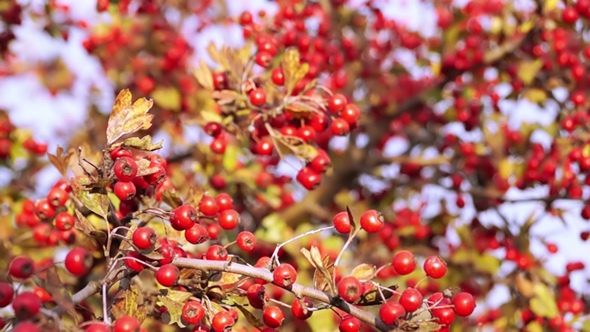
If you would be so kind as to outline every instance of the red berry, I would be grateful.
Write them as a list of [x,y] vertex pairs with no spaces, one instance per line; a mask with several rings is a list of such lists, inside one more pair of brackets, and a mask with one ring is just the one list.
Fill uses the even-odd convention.
[[360,109],[355,105],[353,104],[349,104],[345,106],[340,115],[341,118],[351,125],[356,125],[359,119],[361,114]]
[[65,261],[65,266],[68,271],[72,274],[76,276],[81,276],[86,275],[89,271],[93,264],[93,257],[86,249],[77,247],[79,248],[73,248],[67,255]]
[[323,173],[331,167],[331,161],[329,155],[323,150],[322,149],[318,149],[318,155],[312,159],[309,165],[310,168],[319,173]]
[[111,332],[111,327],[105,323],[103,322],[96,322],[86,326],[85,327],[84,331],[87,332]]
[[214,332],[225,332],[230,331],[232,327],[235,323],[235,321],[229,312],[225,311],[220,311],[213,316],[211,323],[211,328],[212,328]]
[[14,291],[12,287],[9,283],[4,282],[0,282],[0,308],[3,308],[7,306],[12,302],[14,295]]
[[379,212],[375,210],[368,210],[361,215],[360,220],[360,224],[362,228],[366,231],[370,233],[374,233],[378,232],[383,228],[384,224],[384,220],[383,215]]
[[283,312],[279,307],[275,306],[268,306],[264,309],[263,314],[263,322],[268,326],[272,328],[277,328],[282,325],[283,322],[285,317]]
[[217,195],[215,199],[220,212],[233,208],[233,201],[230,195],[229,195],[225,193],[221,193]]
[[460,316],[468,316],[472,314],[476,306],[475,301],[472,295],[468,293],[464,292],[460,292],[453,297],[452,302],[454,306],[455,313]]
[[278,67],[274,69],[271,74],[271,78],[272,82],[276,85],[281,86],[284,84],[284,76],[283,71],[281,67]]
[[113,167],[115,175],[119,181],[126,182],[132,181],[136,177],[138,170],[138,166],[134,159],[130,157],[122,157],[118,158]]
[[110,153],[111,159],[115,160],[119,158],[126,157],[131,157],[133,156],[131,151],[129,149],[120,147],[118,147],[109,152]]
[[182,205],[171,211],[170,223],[173,228],[177,230],[185,230],[193,226],[198,220],[198,215],[196,211],[192,206],[188,205]]
[[314,312],[308,309],[313,307],[313,303],[307,298],[302,298],[304,299],[295,299],[293,303],[292,302],[291,310],[294,317],[301,320],[305,320],[312,316],[313,313]]
[[134,251],[131,251],[125,256],[130,258],[124,260],[126,266],[133,271],[137,272],[141,272],[145,267],[146,266],[139,261],[145,261],[145,257],[139,253]]
[[441,308],[433,310],[432,311],[432,315],[440,325],[448,325],[452,324],[455,319],[455,311],[451,308],[447,307],[445,308]]
[[150,227],[138,227],[133,233],[132,240],[134,245],[138,248],[143,251],[149,251],[153,250],[158,239],[156,232]]
[[210,147],[211,151],[217,154],[223,154],[225,151],[227,146],[227,142],[226,138],[222,135],[220,135],[214,139],[210,144]]
[[123,316],[116,320],[113,326],[113,332],[139,332],[140,330],[140,323],[136,318],[129,316]]
[[40,219],[43,220],[51,219],[55,214],[56,211],[54,206],[46,199],[40,199],[35,202],[35,203],[34,207],[36,216]]
[[255,106],[259,106],[263,105],[266,101],[266,92],[261,88],[257,88],[250,91],[249,96],[250,103]]
[[58,187],[53,187],[49,192],[47,196],[47,200],[52,206],[56,207],[60,207],[64,206],[69,198],[69,195],[67,191]]
[[345,302],[353,303],[360,299],[363,293],[363,288],[360,282],[356,277],[352,276],[348,276],[341,279],[337,286],[338,290],[338,294]]
[[42,304],[41,300],[35,293],[31,292],[24,292],[15,296],[12,303],[12,307],[14,311],[16,317],[20,319],[27,319],[32,317],[36,315],[40,311]]
[[240,221],[240,214],[235,210],[231,209],[221,212],[218,218],[219,225],[224,229],[226,230],[230,230],[236,228]]
[[190,301],[185,303],[182,309],[182,313],[181,317],[183,321],[187,324],[191,325],[200,323],[200,321],[204,318],[205,314],[205,309],[201,303],[197,301]]
[[255,59],[255,63],[264,68],[268,68],[270,66],[273,57],[271,53],[267,51],[260,51],[256,54]]
[[225,73],[214,73],[212,76],[215,90],[222,90],[227,88],[227,77]]
[[163,182],[166,176],[166,170],[164,165],[163,164],[153,160],[151,162],[150,160],[149,168],[154,168],[157,170],[156,171],[150,174],[143,176],[143,178],[148,184],[156,186],[157,185]]
[[414,312],[422,306],[422,302],[423,298],[421,293],[417,289],[413,288],[406,288],[402,293],[400,297],[399,302],[403,307],[406,312]]
[[203,226],[197,223],[196,222],[193,226],[185,230],[185,238],[189,243],[194,244],[199,244],[203,243],[208,240],[208,236],[207,229]]
[[40,332],[41,330],[36,324],[30,321],[25,321],[17,324],[12,330],[12,332]]
[[379,315],[381,319],[385,324],[390,325],[395,324],[397,320],[406,314],[404,307],[400,303],[394,302],[387,302],[381,306],[379,311]]
[[578,18],[578,12],[572,7],[567,7],[563,10],[562,15],[562,19],[565,23],[572,24],[576,22]]
[[341,321],[339,325],[339,331],[342,332],[357,332],[361,330],[361,324],[360,320],[353,316],[347,315]]
[[259,155],[267,156],[272,154],[274,147],[274,145],[270,137],[266,136],[258,140],[255,144],[254,148],[254,152]]
[[328,108],[332,113],[337,114],[341,112],[347,104],[347,99],[344,95],[340,94],[333,94],[328,101]]
[[283,263],[276,267],[273,271],[273,283],[282,287],[288,287],[292,286],[295,282],[297,278],[297,272],[293,266],[287,263]]
[[340,233],[345,234],[349,234],[352,228],[348,212],[346,211],[342,211],[344,212],[340,212],[334,216],[333,221],[335,229]]
[[302,186],[308,190],[312,190],[316,188],[320,184],[321,180],[321,175],[310,168],[306,166],[301,169],[296,175],[296,179]]
[[414,271],[416,264],[413,254],[409,251],[403,250],[395,254],[393,261],[393,267],[397,274],[401,275],[405,275],[409,274]]
[[333,134],[339,136],[343,136],[347,135],[350,131],[350,124],[343,119],[341,118],[335,118],[330,125],[330,129]]
[[9,267],[9,274],[13,277],[21,279],[25,279],[30,277],[34,273],[35,265],[32,259],[28,257],[24,257],[20,256],[22,257],[17,257],[12,260]]
[[441,278],[447,273],[447,268],[446,264],[442,259],[437,256],[429,256],[425,261],[423,267],[426,275],[432,278],[437,279]]
[[243,231],[238,234],[238,235],[236,239],[237,244],[240,249],[248,252],[253,250],[256,245],[256,239],[253,233],[247,231]]
[[75,224],[75,220],[74,216],[67,212],[62,212],[58,213],[54,220],[55,227],[59,230],[63,231],[67,231],[73,228]]
[[269,301],[269,297],[265,290],[265,287],[262,285],[257,283],[252,285],[247,289],[246,296],[251,306],[257,309],[262,309],[267,301]]
[[155,275],[157,282],[161,285],[165,287],[171,287],[175,285],[178,280],[180,271],[177,267],[171,264],[165,264],[159,268]]
[[248,11],[245,11],[240,15],[239,20],[239,24],[243,26],[244,26],[252,24],[253,20],[252,14]]
[[198,206],[199,211],[204,215],[210,217],[214,216],[218,213],[219,209],[219,208],[216,201],[213,197],[206,195],[204,195],[201,199]]
[[316,136],[316,132],[314,128],[310,126],[306,125],[299,127],[296,132],[296,136],[303,140],[305,142],[309,143],[314,140]]
[[226,248],[220,245],[211,245],[206,252],[205,258],[208,260],[224,261],[227,260],[228,256],[228,252]]
[[136,193],[136,188],[133,182],[117,182],[114,186],[114,192],[117,197],[122,201],[126,201],[130,200],[135,197]]

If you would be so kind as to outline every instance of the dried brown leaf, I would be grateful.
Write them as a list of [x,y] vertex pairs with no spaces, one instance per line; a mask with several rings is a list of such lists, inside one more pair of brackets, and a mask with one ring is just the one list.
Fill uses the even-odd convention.
[[69,294],[64,289],[63,283],[60,279],[55,266],[52,266],[46,269],[46,281],[44,287],[51,296],[58,306],[62,307],[68,314],[77,320],[78,319],[78,315],[76,311],[75,306]]
[[150,109],[153,105],[153,101],[142,98],[138,99],[132,105],[132,97],[131,92],[127,89],[123,89],[118,95],[116,99],[110,116],[109,117],[107,127],[107,145],[110,146],[123,136],[150,128],[153,115],[148,113]]
[[247,319],[248,323],[258,329],[263,329],[265,325],[251,312],[245,308],[245,307],[240,304],[236,302],[231,306],[233,306],[237,308],[245,317]]
[[57,149],[55,155],[48,153],[47,154],[49,160],[56,168],[62,175],[66,175],[67,169],[70,159],[73,154],[71,150],[64,154],[64,149],[60,146],[59,145]]

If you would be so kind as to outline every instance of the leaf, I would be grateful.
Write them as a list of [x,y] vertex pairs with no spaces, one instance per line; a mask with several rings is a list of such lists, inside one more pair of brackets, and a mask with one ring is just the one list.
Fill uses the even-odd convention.
[[529,298],[535,295],[534,283],[529,279],[525,277],[526,276],[522,273],[518,273],[515,278],[515,280],[516,290],[523,296],[527,298]]
[[317,150],[314,146],[307,144],[304,144],[300,145],[296,145],[291,147],[292,151],[293,151],[294,155],[303,160],[308,162],[310,161],[318,155],[318,151]]
[[319,289],[317,290],[325,291],[331,287],[334,287],[333,282],[332,276],[335,270],[334,264],[330,261],[329,256],[325,256],[323,260],[323,264],[327,272],[327,273],[320,269],[315,269],[313,277],[314,288]]
[[543,61],[539,59],[532,61],[525,61],[521,62],[517,70],[517,75],[520,80],[522,80],[525,85],[530,85],[533,81],[536,76],[537,72],[541,69],[543,65]]
[[363,263],[354,268],[352,272],[351,271],[351,276],[353,276],[359,280],[363,280],[365,281],[373,279],[377,271],[375,266],[369,264]]
[[48,267],[45,272],[46,274],[46,279],[43,287],[52,297],[56,304],[64,309],[69,315],[73,317],[77,320],[78,316],[75,306],[69,294],[65,290],[63,282],[60,280],[57,269],[55,266]]
[[142,158],[137,161],[138,171],[136,176],[138,177],[147,175],[152,174],[158,171],[160,169],[157,167],[150,167],[150,162],[148,159]]
[[180,93],[176,88],[172,87],[159,87],[151,92],[151,96],[156,104],[157,105],[162,108],[174,111],[179,111],[181,107],[181,97]]
[[69,153],[64,154],[64,149],[60,146],[58,146],[55,155],[48,153],[47,154],[49,160],[52,164],[62,175],[66,175],[67,169],[69,163],[70,157],[74,154],[71,150],[67,152]]
[[202,87],[208,90],[213,91],[214,89],[213,75],[210,69],[202,59],[200,62],[200,66],[197,66],[194,71],[194,75],[196,79]]
[[154,144],[152,143],[152,139],[150,135],[147,135],[141,138],[133,137],[129,138],[124,141],[123,146],[129,147],[143,151],[155,151],[161,149],[163,144],[163,140],[160,141]]
[[182,316],[182,308],[185,303],[179,303],[171,299],[166,296],[157,296],[157,304],[165,307],[168,309],[162,315],[162,321],[166,324],[172,325],[175,324],[183,328],[186,326],[182,323],[181,314]]
[[184,304],[193,294],[190,292],[176,290],[170,289],[163,289],[159,291],[162,293],[161,294],[171,300],[176,302],[183,303],[184,306]]
[[250,324],[254,327],[258,329],[263,329],[265,325],[251,312],[245,308],[245,307],[240,304],[236,302],[231,306],[235,307],[244,315],[248,322]]
[[154,103],[154,101],[143,98],[136,100],[135,103],[131,104],[132,99],[131,92],[127,89],[120,91],[115,102],[107,126],[107,145],[111,145],[123,136],[143,130],[149,129],[152,125],[153,114],[147,114]]
[[175,190],[164,190],[162,193],[162,201],[174,209],[182,205],[183,201]]
[[296,48],[290,48],[285,51],[282,63],[282,67],[284,75],[284,85],[287,91],[287,95],[291,94],[295,86],[307,73],[309,69],[309,64],[305,63],[300,65],[300,55]]
[[536,283],[534,287],[535,296],[530,301],[530,306],[532,311],[538,316],[549,318],[552,318],[558,315],[558,309],[554,298],[547,286],[541,283]]
[[523,92],[523,97],[530,101],[530,102],[539,104],[544,102],[547,98],[547,94],[545,90],[537,88],[529,88],[524,91]]
[[106,219],[107,218],[110,202],[108,196],[104,194],[95,193],[91,193],[78,186],[74,186],[74,194],[77,199],[87,208],[94,213]]
[[231,172],[237,167],[238,163],[238,158],[239,148],[234,145],[229,145],[226,149],[225,153],[223,155],[222,163],[225,169]]
[[217,104],[221,106],[231,104],[238,100],[241,96],[240,94],[232,90],[223,90],[219,91],[213,91],[211,94],[212,98],[217,101]]
[[544,331],[543,327],[540,323],[536,321],[533,321],[526,325],[524,330],[528,332],[540,332]]
[[[353,304],[363,306],[370,306],[377,305],[383,303],[383,300],[380,293],[378,289],[374,289],[362,295],[358,301]],[[397,290],[398,286],[394,285],[386,288],[389,288],[387,289],[382,289],[383,296],[386,300],[390,298],[395,294],[388,289],[395,290]]]
[[85,234],[89,234],[96,230],[94,227],[82,213],[76,209],[74,211],[78,220],[79,221],[75,223],[75,228],[81,231],[81,232]]

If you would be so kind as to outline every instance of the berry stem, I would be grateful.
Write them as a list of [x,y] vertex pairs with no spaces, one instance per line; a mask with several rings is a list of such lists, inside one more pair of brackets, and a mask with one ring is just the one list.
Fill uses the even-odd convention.
[[336,273],[339,262],[343,254],[352,241],[356,236],[357,235],[361,228],[357,228],[348,238],[346,242],[339,253],[334,263],[333,283],[335,284],[336,277]]
[[277,246],[274,251],[269,261],[269,262],[273,262],[273,258],[275,260],[277,265],[281,265],[278,259],[278,253],[281,248],[286,245],[297,240],[307,236],[322,232],[328,230],[332,229],[335,227],[333,226],[328,226],[326,227],[325,227],[310,231],[306,232],[286,241],[278,245]]

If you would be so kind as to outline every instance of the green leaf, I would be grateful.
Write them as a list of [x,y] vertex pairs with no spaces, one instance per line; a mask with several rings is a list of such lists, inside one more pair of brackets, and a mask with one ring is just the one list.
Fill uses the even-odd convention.
[[91,193],[88,191],[74,185],[74,194],[77,199],[87,208],[94,213],[100,216],[105,219],[107,218],[110,202],[108,196],[104,194],[95,193]]
[[239,150],[235,145],[228,145],[223,156],[222,162],[225,169],[231,172],[235,170],[237,166],[238,162],[238,158]]
[[547,286],[541,283],[537,283],[534,288],[535,290],[535,296],[530,301],[530,306],[532,311],[538,316],[552,318],[558,315],[558,309],[554,298]]
[[181,97],[179,92],[176,88],[172,87],[158,87],[150,94],[156,104],[157,105],[162,108],[167,109],[174,111],[179,111],[181,106]]
[[166,324],[172,325],[176,324],[181,327],[186,327],[182,322],[181,316],[182,314],[182,308],[185,303],[180,303],[175,301],[171,299],[167,296],[157,296],[157,304],[166,307],[167,311],[162,314],[162,321]]
[[163,140],[160,141],[154,144],[152,143],[152,139],[150,135],[146,135],[140,139],[136,137],[129,138],[124,141],[123,146],[133,148],[144,151],[155,151],[161,149],[163,144]]
[[474,262],[475,267],[477,271],[487,273],[491,275],[495,275],[498,271],[501,263],[499,259],[489,254],[485,254],[481,255],[477,255]]

